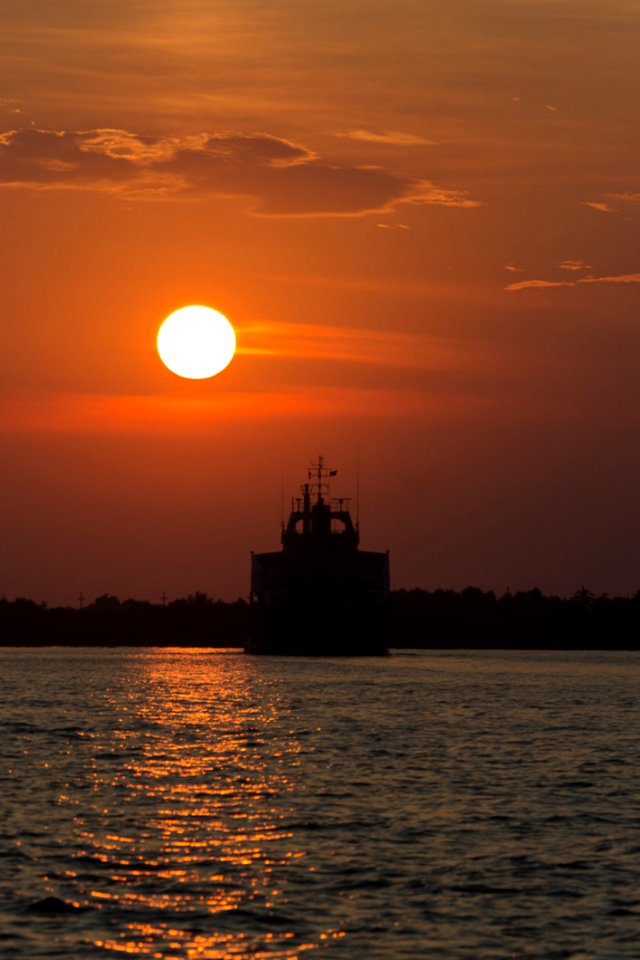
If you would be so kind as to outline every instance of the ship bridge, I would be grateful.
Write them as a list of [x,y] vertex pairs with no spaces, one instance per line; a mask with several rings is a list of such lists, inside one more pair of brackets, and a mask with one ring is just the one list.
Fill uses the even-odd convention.
[[319,455],[318,462],[313,464],[308,472],[307,482],[301,486],[302,496],[292,499],[291,512],[287,525],[283,528],[281,540],[285,547],[294,547],[304,541],[320,542],[339,537],[342,543],[353,548],[357,547],[359,540],[359,532],[352,520],[349,508],[350,498],[330,498],[329,478],[338,472],[325,466],[323,457]]

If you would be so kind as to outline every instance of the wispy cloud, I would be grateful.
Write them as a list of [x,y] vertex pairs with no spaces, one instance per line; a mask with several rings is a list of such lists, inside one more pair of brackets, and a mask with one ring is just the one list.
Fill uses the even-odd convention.
[[552,281],[536,279],[515,282],[502,288],[511,292],[534,288],[550,288],[571,286],[575,286],[575,281]]
[[576,287],[585,284],[631,284],[640,283],[640,273],[633,274],[615,275],[598,277],[590,276],[578,277],[574,280],[561,281],[539,280],[526,280],[507,285],[504,289],[511,292],[534,288]]
[[613,193],[608,195],[613,198],[621,201],[636,202],[640,202],[640,193],[637,192],[633,193],[625,192],[627,193]]
[[437,142],[425,138],[411,133],[396,131],[371,131],[364,129],[356,129],[337,134],[338,137],[371,143],[399,146],[437,145]]
[[428,180],[408,178],[377,167],[337,165],[320,159],[313,151],[303,145],[264,132],[245,134],[234,132],[202,133],[180,137],[147,137],[123,130],[57,131],[22,129],[0,133],[0,186],[39,189],[89,190],[112,193],[133,200],[179,200],[223,198],[241,200],[248,212],[258,216],[356,216],[389,212],[402,204],[474,207],[481,205],[461,189],[436,184]]
[[11,114],[18,115],[23,113],[21,100],[10,98],[0,98],[0,111]]
[[466,191],[440,186],[428,180],[416,181],[414,192],[411,197],[407,197],[407,202],[415,204],[435,205],[466,208],[474,208],[484,206],[483,202],[469,197]]
[[504,266],[504,269],[512,273],[519,273],[523,272],[523,269],[516,265],[515,262],[512,261]]
[[602,201],[583,201],[584,205],[602,212],[613,213],[618,212],[626,206],[636,207],[640,206],[640,192],[614,192],[606,194]]
[[598,277],[584,277],[576,279],[576,284],[631,284],[640,283],[640,273],[634,273],[636,274],[617,275]]
[[591,208],[595,210],[600,212],[609,213],[614,212],[613,208],[609,204],[605,202],[587,201],[583,201],[583,205]]
[[455,339],[408,333],[396,330],[376,330],[363,327],[342,327],[326,324],[279,323],[252,323],[238,329],[239,355],[289,358],[296,359],[346,361],[360,365],[429,370],[445,370],[472,368],[478,358],[474,355],[470,356],[464,343]]
[[561,261],[558,265],[559,269],[560,269],[572,272],[578,272],[593,269],[592,266],[581,260],[573,259],[568,259]]

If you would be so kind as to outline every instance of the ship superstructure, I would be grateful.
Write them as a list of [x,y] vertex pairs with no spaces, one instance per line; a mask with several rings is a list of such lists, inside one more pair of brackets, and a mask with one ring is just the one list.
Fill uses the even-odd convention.
[[282,530],[281,551],[252,554],[251,585],[252,635],[246,649],[252,653],[299,655],[381,655],[387,652],[386,626],[389,585],[389,553],[359,550],[359,525],[352,521],[349,498],[332,498],[329,481],[338,472],[326,467],[323,456],[311,465],[299,497],[293,499],[289,518]]

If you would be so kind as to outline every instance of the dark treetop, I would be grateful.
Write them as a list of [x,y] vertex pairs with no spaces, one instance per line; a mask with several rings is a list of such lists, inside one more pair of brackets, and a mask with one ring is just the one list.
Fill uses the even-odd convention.
[[[490,647],[558,649],[640,649],[640,590],[632,597],[596,596],[583,587],[570,598],[546,597],[538,589],[499,596],[470,586],[464,590],[392,590],[389,602],[389,642],[391,647],[434,648]],[[198,646],[241,647],[246,640],[250,608],[243,598],[231,603],[215,600],[200,592],[165,604],[158,604],[103,595],[81,609],[70,607],[52,607],[26,599],[0,600],[0,645],[49,645]]]

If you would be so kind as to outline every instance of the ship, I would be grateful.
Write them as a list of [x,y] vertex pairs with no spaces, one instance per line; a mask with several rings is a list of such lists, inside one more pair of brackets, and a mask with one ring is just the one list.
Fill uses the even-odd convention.
[[309,469],[299,497],[292,498],[288,523],[282,522],[281,550],[272,552],[251,554],[250,633],[245,647],[246,653],[295,656],[379,656],[388,654],[389,552],[364,551],[359,548],[359,521],[351,519],[350,498],[331,498],[330,481],[338,472],[325,465],[322,455]]

